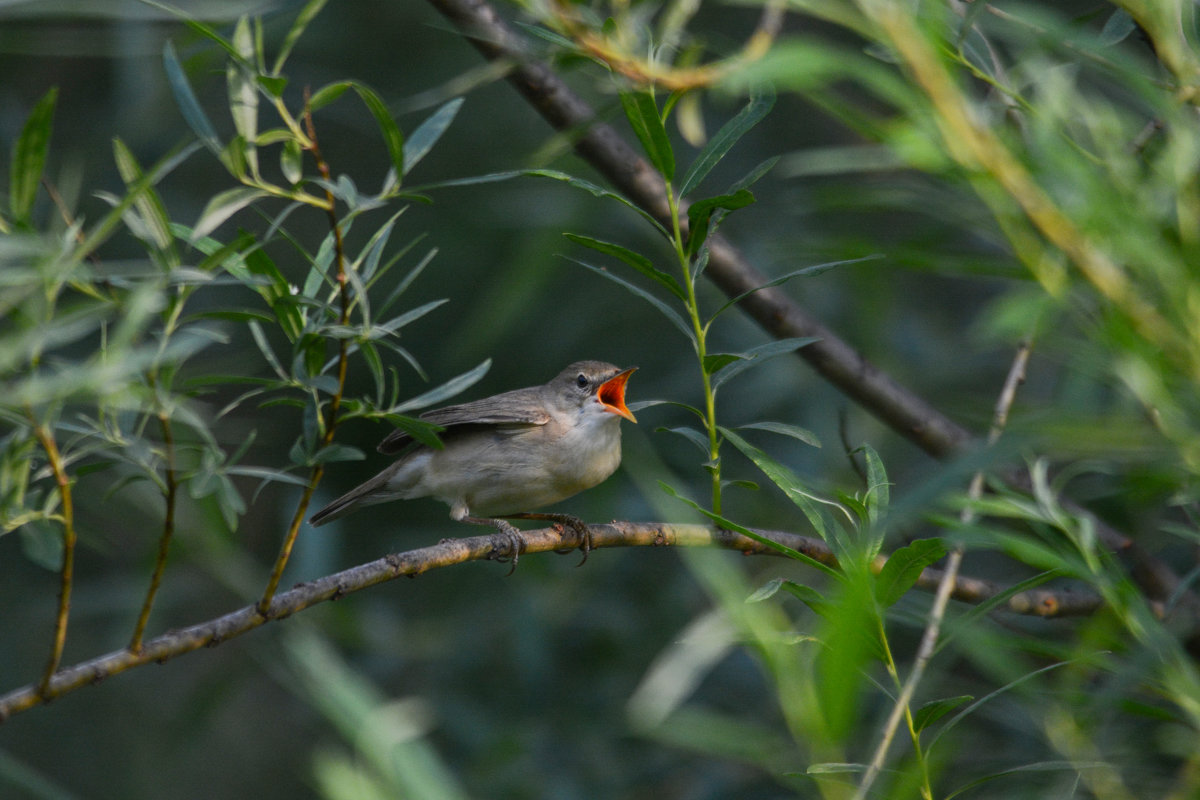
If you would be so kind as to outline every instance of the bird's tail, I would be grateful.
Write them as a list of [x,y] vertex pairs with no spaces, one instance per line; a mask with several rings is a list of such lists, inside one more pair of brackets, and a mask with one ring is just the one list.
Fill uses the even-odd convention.
[[386,492],[387,472],[378,475],[341,496],[319,510],[311,516],[309,521],[315,528],[341,517],[353,511],[360,505],[368,505],[392,499],[393,494]]

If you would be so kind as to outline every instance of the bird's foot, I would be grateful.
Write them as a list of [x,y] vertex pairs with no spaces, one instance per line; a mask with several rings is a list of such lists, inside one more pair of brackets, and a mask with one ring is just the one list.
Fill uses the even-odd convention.
[[504,519],[492,518],[465,517],[460,521],[472,524],[491,525],[498,529],[498,538],[503,541],[504,546],[494,544],[488,558],[502,563],[506,561],[510,561],[511,567],[507,575],[511,575],[515,571],[519,558],[520,553],[524,550],[524,542],[516,528]]
[[521,513],[523,514],[506,515],[511,518],[548,521],[553,522],[561,535],[564,531],[564,527],[570,527],[579,535],[580,543],[577,547],[555,550],[556,553],[565,554],[577,549],[581,551],[583,555],[577,567],[586,562],[592,546],[592,532],[586,523],[581,519],[572,515],[557,513]]

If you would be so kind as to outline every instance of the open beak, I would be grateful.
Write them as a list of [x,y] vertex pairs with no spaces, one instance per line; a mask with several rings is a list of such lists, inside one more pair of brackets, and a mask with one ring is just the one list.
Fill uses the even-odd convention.
[[636,419],[625,403],[625,387],[628,380],[637,367],[633,367],[624,370],[600,385],[597,396],[605,411],[616,414],[636,423]]

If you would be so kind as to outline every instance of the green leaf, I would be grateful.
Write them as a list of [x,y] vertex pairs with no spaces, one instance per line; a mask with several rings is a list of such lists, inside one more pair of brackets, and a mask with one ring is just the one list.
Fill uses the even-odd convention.
[[892,606],[914,585],[924,569],[937,561],[946,554],[946,547],[939,538],[917,540],[891,554],[875,579],[875,595],[878,602],[884,608]]
[[615,200],[636,213],[663,236],[668,241],[673,241],[672,234],[650,213],[626,197],[606,189],[594,183],[558,170],[548,169],[531,169],[529,170],[514,170],[444,181],[420,186],[411,191],[430,191],[443,188],[458,188],[508,180],[519,177],[540,177],[563,182],[572,187],[583,190],[598,198]]
[[735,192],[740,189],[748,188],[758,181],[776,165],[780,159],[777,155],[761,162],[730,187],[730,192]]
[[636,252],[617,244],[567,232],[563,235],[572,241],[602,253],[616,257],[636,270],[643,275],[661,284],[682,301],[686,299],[686,294],[680,284],[673,276],[654,267],[650,259]]
[[396,171],[397,175],[404,176],[404,137],[383,100],[374,90],[364,84],[351,80],[349,84],[355,91],[374,117],[385,142],[392,162],[392,166]]
[[252,174],[259,175],[256,142],[257,137],[259,96],[256,78],[257,72],[246,66],[252,62],[254,54],[253,38],[248,18],[244,16],[239,19],[234,31],[232,44],[242,57],[242,61],[230,61],[226,69],[227,86],[230,112],[237,132],[244,142],[244,159]]
[[268,254],[260,248],[254,248],[244,254],[244,263],[250,274],[266,278],[268,283],[255,285],[256,291],[266,300],[282,329],[291,341],[296,342],[304,327],[304,316],[300,308],[295,304],[290,285]]
[[793,337],[771,341],[736,354],[720,354],[730,356],[730,361],[721,364],[712,382],[712,391],[716,392],[720,386],[743,372],[776,356],[791,352],[819,340],[813,337]]
[[272,71],[273,75],[279,75],[287,59],[295,45],[309,24],[324,7],[328,0],[309,0],[305,7],[300,11],[284,39]]
[[180,109],[187,123],[208,150],[219,156],[223,150],[214,127],[203,110],[191,87],[186,75],[177,57],[172,43],[168,40],[165,44],[163,52],[164,65],[168,81]]
[[752,128],[767,115],[774,105],[775,97],[774,90],[768,86],[763,90],[752,92],[748,104],[732,119],[728,122],[711,138],[684,175],[678,191],[681,196],[685,196],[698,186],[717,164],[746,132]]
[[[152,244],[160,250],[167,251],[171,246],[174,240],[168,215],[160,197],[150,185],[143,185],[142,191],[138,192],[134,204],[152,238]],[[114,158],[123,181],[131,191],[144,175],[143,171],[130,150],[118,137],[113,139]]]
[[817,275],[839,266],[875,259],[882,258],[882,255],[873,255],[859,258],[828,262],[799,269],[776,278],[760,286],[742,293],[730,299],[724,304],[712,315],[711,319],[715,319],[724,312],[748,296],[764,289],[780,285],[797,277],[809,277]]
[[807,488],[789,469],[732,431],[722,427],[721,432],[723,436],[748,458],[801,509],[818,535],[828,543],[833,544],[833,533],[831,524],[817,506],[816,501]]
[[843,762],[827,762],[810,765],[806,770],[806,774],[812,775],[835,774],[858,773],[866,772],[868,768],[867,764]]
[[350,84],[344,81],[340,81],[322,87],[312,94],[309,99],[308,105],[310,110],[314,112],[334,102],[338,99],[350,88]]
[[284,141],[280,156],[280,169],[286,181],[292,185],[299,183],[303,176],[303,153],[299,142],[292,137]]
[[830,602],[816,589],[807,585],[788,580],[783,583],[784,590],[801,601],[815,613],[822,617],[827,617],[830,610]]
[[31,519],[18,528],[23,555],[33,563],[47,570],[56,571],[61,570],[63,555],[63,536],[59,525],[47,519]]
[[687,426],[682,426],[673,428],[663,427],[655,428],[655,432],[667,432],[679,435],[696,445],[703,455],[707,458],[710,453],[710,443],[706,434],[694,428]]
[[752,429],[769,431],[794,438],[814,447],[820,448],[821,444],[818,438],[809,430],[790,424],[771,421],[764,421],[737,426],[737,430]]
[[576,259],[570,258],[574,262],[625,287],[629,291],[647,301],[657,309],[682,332],[687,339],[695,345],[696,341],[694,331],[675,310],[660,299],[645,290],[602,268]]
[[1105,46],[1112,46],[1118,44],[1126,38],[1138,28],[1130,13],[1123,8],[1117,8],[1109,17],[1099,35],[1100,43]]
[[739,189],[734,193],[702,199],[690,205],[687,212],[689,224],[687,252],[690,257],[698,253],[708,236],[714,214],[736,210],[755,202],[755,196],[747,189]]
[[410,134],[404,153],[404,174],[408,173],[432,148],[451,124],[464,102],[464,98],[455,98],[442,105],[437,111],[425,120]]
[[706,509],[690,499],[681,495],[668,485],[659,480],[659,486],[664,492],[689,506],[714,522],[723,529],[737,532],[782,554],[797,560],[834,578],[842,580],[841,574],[831,567],[805,554],[791,548]]
[[212,198],[202,212],[192,231],[191,244],[208,235],[234,214],[257,200],[268,196],[268,192],[250,187],[240,186],[219,193]]
[[290,380],[288,376],[270,345],[260,325],[256,321],[252,321],[247,324],[251,331],[253,339],[267,362],[279,378],[283,380]]
[[312,459],[312,464],[318,464],[344,461],[365,460],[365,454],[360,449],[337,443],[333,443],[320,449]]
[[864,444],[860,449],[864,455],[867,467],[867,488],[864,500],[866,505],[869,538],[868,543],[868,556],[873,557],[880,552],[887,530],[886,520],[890,503],[890,486],[884,465],[878,454],[870,445]]
[[913,724],[914,728],[918,733],[949,712],[967,702],[973,701],[974,697],[970,695],[962,695],[957,697],[944,698],[925,703],[919,708],[914,716]]
[[10,209],[14,222],[21,225],[29,225],[38,189],[44,172],[52,130],[54,112],[58,90],[52,87],[37,103],[31,111],[13,148],[12,157],[12,170],[10,178]]
[[760,602],[774,596],[784,584],[784,579],[780,578],[773,578],[757,590],[745,600],[748,603]]
[[926,749],[926,753],[931,753],[939,741],[951,731],[956,725],[975,712],[978,708],[1014,688],[1038,676],[1056,669],[1091,658],[1089,654],[1088,656],[1057,662],[1035,670],[1028,672],[973,702],[966,708],[958,713],[944,726],[937,733]]
[[463,391],[473,385],[485,375],[492,365],[489,357],[474,368],[421,395],[398,404],[387,411],[392,414],[401,414],[405,411],[422,408],[437,404]]
[[620,93],[620,99],[627,118],[647,157],[659,173],[668,181],[673,179],[675,169],[674,154],[661,117],[654,99],[649,93],[642,91],[630,91]]

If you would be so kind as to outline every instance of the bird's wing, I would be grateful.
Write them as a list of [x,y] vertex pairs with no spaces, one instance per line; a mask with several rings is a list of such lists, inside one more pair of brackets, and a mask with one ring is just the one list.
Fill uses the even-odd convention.
[[[521,389],[466,403],[449,406],[424,413],[419,418],[448,429],[465,425],[523,425],[538,426],[546,424],[551,418],[536,393]],[[404,449],[412,442],[412,438],[407,432],[398,429],[389,434],[377,447],[378,451],[385,454],[394,454]]]

